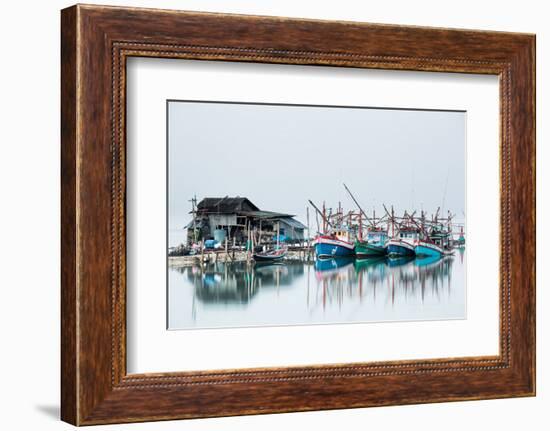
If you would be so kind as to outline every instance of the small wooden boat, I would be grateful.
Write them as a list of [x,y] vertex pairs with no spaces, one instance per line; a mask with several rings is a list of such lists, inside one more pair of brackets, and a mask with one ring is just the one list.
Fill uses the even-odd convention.
[[275,262],[283,260],[286,256],[288,251],[286,245],[280,246],[280,226],[277,222],[277,228],[276,245],[274,249],[268,250],[264,252],[257,252],[253,253],[253,259],[257,262]]
[[258,252],[253,254],[253,259],[258,262],[270,262],[279,261],[285,258],[287,254],[287,248],[278,248],[280,249],[269,250],[265,252]]

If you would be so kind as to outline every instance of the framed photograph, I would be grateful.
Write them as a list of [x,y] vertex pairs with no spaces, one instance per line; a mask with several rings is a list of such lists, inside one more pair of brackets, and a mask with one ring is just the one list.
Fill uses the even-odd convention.
[[82,425],[528,396],[535,395],[535,35],[430,28],[81,5],[62,10],[62,186],[62,420]]

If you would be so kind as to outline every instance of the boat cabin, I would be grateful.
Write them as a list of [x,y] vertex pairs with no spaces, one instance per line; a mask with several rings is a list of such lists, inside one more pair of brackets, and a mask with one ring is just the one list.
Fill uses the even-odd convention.
[[377,230],[375,231],[369,231],[367,235],[367,240],[369,243],[380,244],[384,244],[387,240],[388,236],[386,231],[384,230]]
[[335,237],[339,240],[349,242],[350,240],[350,235],[348,231],[344,229],[336,229],[338,230],[333,230],[331,233],[331,235]]
[[432,231],[429,236],[430,240],[435,244],[443,248],[449,248],[450,244],[450,236],[451,238],[450,232],[449,232],[442,230],[432,230]]
[[416,229],[401,229],[398,234],[398,238],[409,241],[419,239],[419,231]]

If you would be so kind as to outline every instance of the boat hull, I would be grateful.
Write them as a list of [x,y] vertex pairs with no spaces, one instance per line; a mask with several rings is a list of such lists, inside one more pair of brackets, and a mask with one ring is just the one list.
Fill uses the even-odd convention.
[[355,253],[358,258],[373,257],[379,257],[387,255],[387,249],[385,246],[370,244],[366,242],[357,241],[355,245]]
[[255,254],[254,256],[253,254],[253,259],[258,262],[274,262],[282,260],[285,258],[286,254],[277,256],[269,256],[259,255]]
[[430,257],[440,257],[452,254],[452,251],[444,249],[435,244],[429,243],[421,241],[415,246],[415,252],[417,256]]
[[253,259],[258,262],[276,262],[282,260],[286,257],[287,253],[287,249],[280,249],[280,250],[263,253],[254,253],[253,255]]
[[316,239],[314,246],[316,256],[319,258],[323,258],[344,257],[354,256],[355,252],[353,244],[343,241],[337,239],[320,237]]
[[415,256],[415,247],[407,242],[399,240],[389,240],[387,247],[387,252],[389,256]]
[[428,244],[421,242],[415,247],[415,251],[418,256],[427,257],[441,257],[443,254],[442,249],[436,245],[432,244]]

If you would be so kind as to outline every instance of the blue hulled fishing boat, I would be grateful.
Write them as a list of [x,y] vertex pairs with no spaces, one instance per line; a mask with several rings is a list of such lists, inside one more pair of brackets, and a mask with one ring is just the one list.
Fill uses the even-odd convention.
[[452,250],[440,246],[431,241],[427,240],[419,240],[415,248],[415,252],[417,256],[440,257],[453,254]]
[[336,231],[329,234],[319,235],[314,239],[314,247],[315,253],[318,258],[349,257],[355,254],[354,244],[350,242],[347,232],[341,231]]
[[415,244],[419,238],[419,230],[414,228],[402,228],[396,237],[390,239],[387,244],[387,252],[390,257],[411,256],[415,256]]

